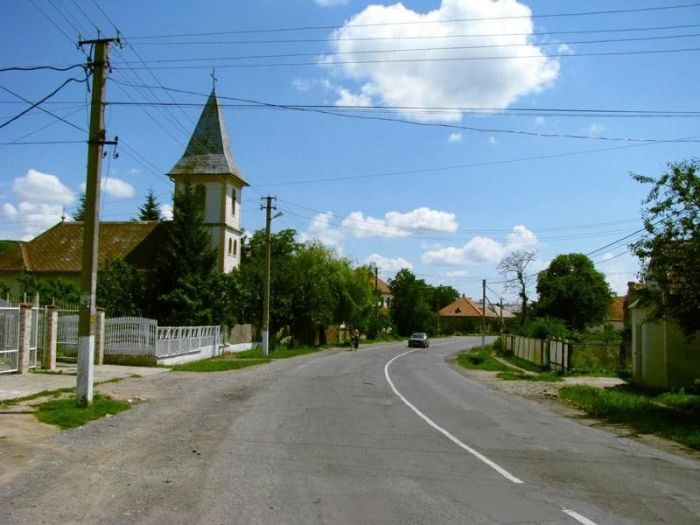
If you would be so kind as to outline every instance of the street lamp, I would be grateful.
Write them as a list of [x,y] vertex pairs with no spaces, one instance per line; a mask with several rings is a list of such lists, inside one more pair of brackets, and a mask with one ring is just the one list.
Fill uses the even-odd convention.
[[265,257],[264,291],[263,304],[262,349],[263,355],[267,356],[269,353],[269,320],[270,298],[271,253],[271,237],[270,228],[272,219],[282,216],[283,212],[279,211],[273,215],[271,215],[273,197],[267,195],[266,200],[266,221],[265,240],[266,244]]

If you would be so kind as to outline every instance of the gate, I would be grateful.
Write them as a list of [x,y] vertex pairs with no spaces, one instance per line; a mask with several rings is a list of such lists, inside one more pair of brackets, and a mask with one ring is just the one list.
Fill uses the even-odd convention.
[[0,373],[16,372],[19,368],[19,314],[20,310],[19,307],[0,307]]
[[78,313],[74,310],[58,310],[57,327],[56,356],[57,360],[67,362],[77,362],[78,352]]

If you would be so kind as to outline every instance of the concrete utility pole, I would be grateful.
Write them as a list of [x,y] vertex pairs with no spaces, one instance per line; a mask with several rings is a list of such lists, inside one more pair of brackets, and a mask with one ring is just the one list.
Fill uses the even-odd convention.
[[374,265],[375,283],[375,324],[374,329],[377,331],[374,335],[375,339],[378,335],[379,331],[379,302],[380,296],[378,286],[378,265],[376,264]]
[[482,328],[481,345],[482,353],[485,349],[485,345],[486,323],[486,281],[485,278],[482,282]]
[[104,128],[104,105],[109,43],[119,39],[111,38],[81,41],[79,45],[91,44],[95,51],[90,65],[93,77],[89,136],[88,145],[87,172],[85,195],[86,199],[82,254],[81,285],[78,334],[77,387],[77,402],[79,406],[86,407],[92,403],[93,395],[95,338],[97,321],[96,314],[96,292],[99,234],[99,203],[101,166],[103,145],[116,143],[106,141],[106,132]]
[[266,202],[265,206],[260,209],[266,209],[265,249],[264,295],[263,300],[262,342],[263,355],[267,356],[269,353],[269,321],[270,299],[271,263],[271,223],[272,219],[281,216],[281,211],[272,216],[271,211],[276,208],[271,202],[277,198],[268,195],[264,198]]

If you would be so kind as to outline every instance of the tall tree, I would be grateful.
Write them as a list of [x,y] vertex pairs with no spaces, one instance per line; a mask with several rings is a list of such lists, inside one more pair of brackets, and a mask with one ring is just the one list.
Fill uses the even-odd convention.
[[528,316],[528,297],[527,293],[530,277],[527,273],[527,269],[536,256],[535,250],[519,250],[512,253],[501,260],[498,266],[499,273],[506,278],[505,289],[508,291],[517,291],[521,301],[521,307],[520,324],[524,325]]
[[168,238],[162,251],[156,259],[152,283],[155,287],[154,294],[157,298],[153,303],[153,314],[161,323],[177,325],[219,323],[225,321],[223,312],[215,310],[212,306],[211,299],[232,294],[228,280],[220,279],[216,270],[216,251],[212,248],[210,235],[204,224],[202,211],[197,202],[197,198],[191,181],[186,180],[180,191],[175,193],[173,220],[168,229]]
[[409,269],[401,269],[390,282],[393,297],[391,313],[393,321],[399,334],[405,336],[416,330],[432,332],[435,319],[432,308],[429,303],[430,295],[430,288],[423,280],[417,279]]
[[639,182],[653,186],[643,204],[642,216],[646,232],[642,239],[631,245],[632,249],[642,261],[642,278],[649,284],[654,282],[657,286],[647,286],[647,293],[653,297],[657,316],[665,316],[676,320],[687,334],[700,330],[700,162],[697,158],[692,160],[669,164],[668,170],[657,179],[639,175],[632,175]]
[[159,204],[153,191],[150,187],[146,195],[146,200],[143,206],[139,208],[138,221],[159,221],[164,220],[160,211]]
[[586,255],[578,253],[560,255],[553,259],[548,268],[538,275],[537,292],[539,296],[537,304],[537,314],[562,319],[572,329],[580,330],[590,325],[600,324],[604,319],[612,297],[612,293],[604,275],[596,270],[592,262]]
[[85,219],[87,202],[86,201],[86,193],[82,192],[78,198],[78,205],[72,216],[74,221],[84,221]]

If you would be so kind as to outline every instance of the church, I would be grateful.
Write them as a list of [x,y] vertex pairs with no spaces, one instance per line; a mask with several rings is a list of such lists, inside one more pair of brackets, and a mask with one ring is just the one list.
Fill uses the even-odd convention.
[[[214,90],[212,90],[184,153],[168,174],[175,185],[175,192],[179,191],[188,177],[202,205],[205,225],[210,232],[212,249],[216,249],[218,270],[228,273],[239,266],[242,234],[241,217],[242,189],[248,185],[235,159],[221,109]],[[29,241],[16,241],[0,254],[0,282],[12,287],[16,278],[25,273],[31,273],[39,277],[53,279],[61,277],[76,281],[80,280],[83,234],[83,222],[62,221]],[[109,259],[122,258],[139,269],[150,269],[171,225],[172,221],[100,221],[98,259],[100,269]]]

